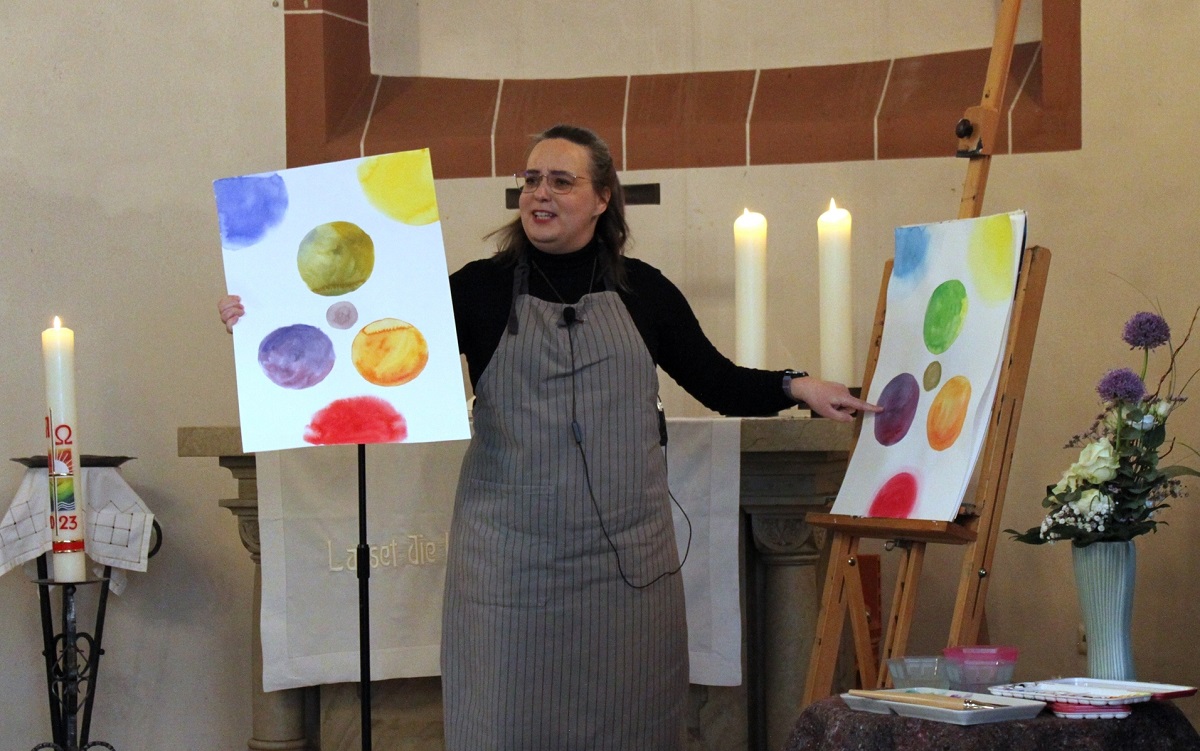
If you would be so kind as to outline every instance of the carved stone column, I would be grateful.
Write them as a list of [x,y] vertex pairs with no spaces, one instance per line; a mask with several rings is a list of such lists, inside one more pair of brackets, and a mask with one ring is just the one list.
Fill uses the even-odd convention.
[[756,513],[751,518],[753,544],[756,550],[764,605],[761,609],[762,650],[770,658],[765,660],[761,676],[764,704],[766,747],[770,749],[780,748],[785,741],[798,713],[812,644],[821,592],[816,573],[824,532],[808,525],[801,516],[776,513]]
[[238,483],[238,498],[219,500],[219,505],[230,510],[237,517],[239,537],[255,562],[252,604],[251,655],[252,659],[250,697],[252,712],[252,735],[247,744],[248,751],[302,751],[308,747],[304,724],[304,691],[298,688],[264,693],[262,686],[262,655],[260,631],[261,596],[261,568],[255,456],[241,452],[240,431],[236,428],[179,428],[177,440],[179,456],[217,457],[221,466],[229,470]]
[[748,666],[749,751],[781,748],[799,712],[821,595],[821,584],[817,571],[824,544],[824,531],[809,526],[804,519],[810,511],[827,511],[837,493],[847,466],[852,430],[848,425],[825,419],[746,421],[743,428],[741,502],[747,535],[745,569]]

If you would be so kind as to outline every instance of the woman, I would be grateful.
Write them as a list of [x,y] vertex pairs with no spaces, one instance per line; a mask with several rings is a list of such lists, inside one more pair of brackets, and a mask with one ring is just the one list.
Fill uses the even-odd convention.
[[[474,435],[462,466],[452,525],[443,620],[442,660],[447,750],[490,749],[656,751],[682,748],[682,714],[688,679],[686,624],[666,476],[656,365],[701,402],[724,414],[767,415],[802,401],[819,414],[846,422],[857,411],[878,409],[851,396],[844,386],[790,371],[764,371],[737,367],[713,348],[680,291],[652,266],[622,255],[628,234],[620,185],[608,146],[589,130],[560,124],[537,136],[522,174],[519,218],[496,232],[499,250],[494,257],[468,264],[450,277],[459,340],[475,391]],[[230,326],[243,312],[235,297],[221,302],[222,319]]]

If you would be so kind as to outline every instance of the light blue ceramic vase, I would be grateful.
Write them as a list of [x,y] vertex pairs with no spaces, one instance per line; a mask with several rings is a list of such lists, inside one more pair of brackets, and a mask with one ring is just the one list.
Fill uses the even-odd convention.
[[1112,680],[1135,680],[1131,639],[1131,630],[1136,564],[1136,549],[1132,541],[1120,542],[1099,542],[1083,547],[1072,547],[1073,563],[1079,599],[1086,632],[1089,677]]

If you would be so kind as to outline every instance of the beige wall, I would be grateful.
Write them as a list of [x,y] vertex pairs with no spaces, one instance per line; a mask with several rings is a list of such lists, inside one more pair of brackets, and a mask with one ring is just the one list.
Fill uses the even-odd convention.
[[[0,127],[0,225],[5,242],[0,335],[6,398],[0,402],[0,457],[38,453],[42,384],[37,332],[57,313],[77,330],[80,422],[86,452],[139,456],[123,472],[167,529],[164,550],[110,607],[93,736],[126,751],[241,748],[250,731],[246,701],[251,562],[236,537],[234,519],[214,499],[234,495],[232,480],[212,462],[174,458],[177,426],[234,423],[237,415],[229,340],[215,321],[213,303],[223,286],[209,183],[213,178],[283,167],[282,12],[266,0],[210,0],[184,5],[155,0],[134,4],[71,5],[12,0],[0,4],[0,88],[9,104]],[[1073,457],[1058,447],[1098,411],[1091,387],[1105,368],[1133,363],[1118,338],[1121,322],[1146,303],[1122,278],[1154,297],[1178,328],[1195,305],[1200,159],[1186,132],[1194,112],[1188,93],[1200,89],[1200,51],[1194,43],[1200,8],[1193,0],[1130,4],[1116,0],[1092,0],[1083,6],[1083,150],[996,158],[984,211],[1029,210],[1030,241],[1052,248],[1054,260],[1003,525],[1023,528],[1038,522],[1040,495]],[[882,262],[890,253],[893,226],[953,218],[966,165],[949,159],[631,173],[628,182],[661,181],[663,205],[629,209],[638,255],[657,265],[683,287],[718,347],[732,352],[732,222],[744,205],[765,213],[770,221],[770,365],[811,367],[816,363],[815,220],[832,195],[854,211],[857,344],[864,350]],[[989,609],[993,639],[1022,647],[1018,678],[1080,674],[1085,662],[1074,650],[1077,614],[1068,547],[1032,548],[1004,542],[996,557]],[[1200,607],[1195,497],[1167,512],[1171,526],[1141,541],[1135,633],[1139,676],[1153,681],[1200,682],[1200,657],[1185,649]],[[48,739],[34,587],[16,571],[0,579],[1,738],[17,749]],[[873,59],[899,53],[869,43],[861,56],[833,50],[817,14],[801,18],[779,12],[758,45],[765,58],[728,58],[701,22],[662,64],[668,69],[720,69]],[[444,181],[438,189],[451,268],[482,254],[481,234],[505,219],[498,179]],[[937,554],[927,567],[923,604],[948,612],[957,564]],[[449,33],[422,27],[417,72],[448,76]],[[604,17],[559,17],[532,38],[598,38]],[[1192,403],[1173,419],[1181,439],[1200,446],[1200,406]],[[481,69],[476,76],[544,76],[544,56],[530,55],[516,69]],[[938,649],[943,623],[914,634],[913,652]],[[670,386],[667,400],[673,414],[696,414],[698,407]],[[0,470],[0,490],[15,491],[21,468],[8,462]],[[796,50],[827,49],[833,60],[794,57]],[[579,69],[571,75],[640,71]],[[1199,720],[1200,701],[1181,702]],[[1187,362],[1200,365],[1200,345]],[[629,31],[614,19],[614,36]]]
[[[44,394],[38,334],[57,313],[76,331],[79,428],[83,452],[137,456],[122,473],[156,514],[165,531],[165,543],[146,574],[133,574],[125,595],[110,598],[92,736],[126,751],[243,749],[250,733],[248,629],[252,563],[237,537],[235,519],[215,501],[236,494],[228,474],[211,463],[175,458],[176,426],[236,422],[230,339],[215,322],[214,302],[223,285],[210,183],[214,178],[283,166],[283,14],[267,0],[203,0],[199,2],[47,3],[36,0],[0,2],[0,90],[5,108],[0,124],[0,231],[3,259],[0,286],[0,352],[3,389],[0,411],[0,496],[5,510],[23,470],[6,458],[39,453]],[[24,750],[50,738],[35,587],[16,570],[0,580],[0,746]],[[80,599],[81,617],[90,629],[95,593]]]

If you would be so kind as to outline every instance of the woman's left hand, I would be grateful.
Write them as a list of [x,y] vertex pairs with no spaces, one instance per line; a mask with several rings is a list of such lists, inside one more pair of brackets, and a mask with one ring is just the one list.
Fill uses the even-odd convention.
[[810,376],[792,379],[790,384],[791,396],[798,401],[802,401],[816,414],[841,422],[852,421],[858,411],[878,413],[882,408],[852,396],[845,385],[830,381],[826,381]]

